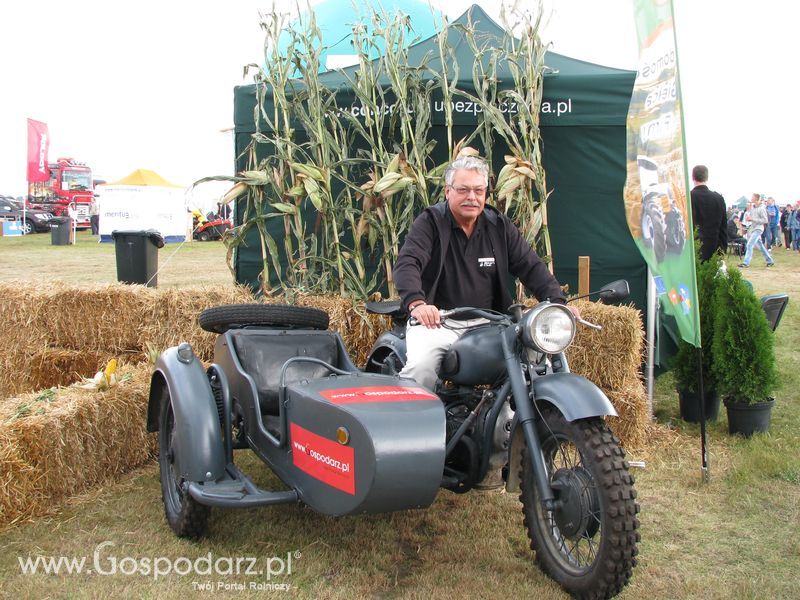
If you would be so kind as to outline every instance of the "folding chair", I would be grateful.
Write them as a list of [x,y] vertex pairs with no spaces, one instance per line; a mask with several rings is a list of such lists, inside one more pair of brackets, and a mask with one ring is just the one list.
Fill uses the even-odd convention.
[[763,296],[761,299],[762,307],[767,317],[767,319],[773,331],[777,329],[788,302],[789,298],[788,294],[782,293]]

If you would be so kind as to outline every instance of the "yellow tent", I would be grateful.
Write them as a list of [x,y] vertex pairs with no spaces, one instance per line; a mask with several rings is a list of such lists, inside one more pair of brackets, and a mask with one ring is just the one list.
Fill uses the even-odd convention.
[[144,169],[138,169],[127,176],[117,181],[112,182],[106,185],[127,185],[150,186],[171,187],[178,188],[182,187],[168,181],[152,170]]

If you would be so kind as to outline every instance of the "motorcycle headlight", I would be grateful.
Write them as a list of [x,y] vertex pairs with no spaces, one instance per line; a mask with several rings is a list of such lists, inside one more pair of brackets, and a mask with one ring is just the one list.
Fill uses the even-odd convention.
[[522,338],[525,345],[543,353],[552,354],[561,352],[566,349],[573,340],[576,330],[575,318],[570,310],[565,306],[558,304],[543,303],[538,305],[529,311],[524,317],[521,324],[522,328]]

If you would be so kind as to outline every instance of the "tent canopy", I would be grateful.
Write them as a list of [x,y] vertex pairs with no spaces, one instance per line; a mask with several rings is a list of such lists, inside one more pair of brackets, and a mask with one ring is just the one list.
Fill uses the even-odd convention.
[[[542,143],[542,159],[551,193],[548,199],[548,220],[556,278],[577,293],[578,256],[591,256],[591,285],[594,290],[614,279],[625,278],[630,282],[633,302],[643,310],[646,304],[646,266],[628,229],[623,202],[623,189],[626,178],[626,120],[635,72],[606,67],[547,52],[540,120]],[[238,171],[246,169],[246,149],[256,131],[253,115],[257,100],[255,85],[236,87],[234,95],[235,140]],[[454,49],[455,60],[446,67],[450,75],[458,68],[458,87],[466,91],[474,90],[472,76],[475,57],[460,27],[449,27],[449,46]],[[464,26],[471,21],[478,43],[497,47],[511,42],[509,35],[476,4],[453,22]],[[237,281],[257,288],[261,262],[258,240],[254,240],[236,252],[235,267]],[[350,67],[341,71],[332,71],[319,75],[323,84],[337,91],[337,106],[344,107],[357,102],[348,81],[359,67]],[[426,64],[432,70],[441,70],[436,35],[409,47],[409,64]],[[457,100],[453,105],[454,140],[471,134],[477,122],[475,108],[470,102]],[[434,100],[430,137],[437,140],[436,152],[440,160],[447,160],[444,108]],[[508,65],[500,65],[500,89],[508,89],[514,85]],[[493,152],[499,162],[507,150],[499,138]],[[264,110],[271,111],[271,91],[267,89]],[[503,164],[494,164],[495,174]],[[262,123],[260,133],[268,133]]]
[[137,169],[125,177],[117,181],[112,182],[106,185],[125,185],[148,186],[154,186],[178,188],[183,187],[170,182],[152,170],[144,169]]

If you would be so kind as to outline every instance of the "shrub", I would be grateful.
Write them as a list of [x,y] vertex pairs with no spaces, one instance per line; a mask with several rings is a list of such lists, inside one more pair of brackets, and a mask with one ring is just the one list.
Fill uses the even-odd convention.
[[760,303],[737,269],[731,269],[726,277],[720,277],[715,296],[715,327],[712,344],[713,361],[711,366],[717,390],[726,400],[739,403],[752,404],[765,401],[777,385],[777,373],[772,332]]

